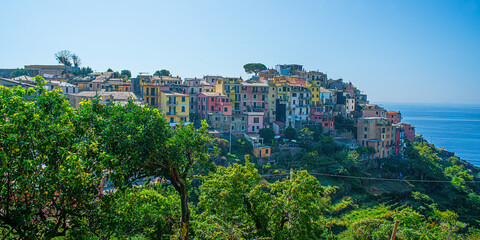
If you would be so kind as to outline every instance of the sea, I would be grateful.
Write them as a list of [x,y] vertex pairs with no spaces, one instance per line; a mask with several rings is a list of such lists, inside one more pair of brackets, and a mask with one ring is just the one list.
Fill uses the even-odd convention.
[[411,123],[416,127],[416,134],[421,134],[428,142],[432,143],[437,147],[444,148],[455,153],[456,156],[473,164],[480,167],[480,104],[462,104],[440,103],[376,103],[388,110],[396,111],[400,111],[402,116],[402,122]]

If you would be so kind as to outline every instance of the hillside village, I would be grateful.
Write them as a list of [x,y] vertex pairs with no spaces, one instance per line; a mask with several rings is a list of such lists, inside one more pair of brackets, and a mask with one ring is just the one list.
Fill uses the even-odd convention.
[[[201,78],[175,78],[165,69],[152,75],[144,73],[132,77],[128,70],[99,72],[62,65],[28,65],[23,69],[0,69],[0,88],[2,92],[2,149],[4,153],[2,187],[3,200],[0,209],[15,208],[21,204],[34,211],[0,211],[2,225],[0,236],[89,236],[93,239],[120,239],[142,236],[138,239],[171,239],[176,234],[185,239],[260,239],[388,239],[399,222],[398,239],[478,239],[478,215],[480,211],[480,169],[415,135],[415,127],[402,121],[401,112],[390,111],[368,101],[366,96],[350,82],[330,79],[321,71],[306,71],[301,65],[277,65],[272,69],[253,71],[245,64],[245,72],[255,74],[249,79],[208,75]],[[30,201],[9,201],[17,196],[35,197]],[[49,203],[65,201],[66,208]],[[217,229],[219,220],[226,224],[227,228]],[[26,219],[18,225],[9,219]]]
[[[85,77],[73,75],[78,68],[61,65],[28,65],[24,68],[29,76],[24,75],[7,79],[12,70],[5,69],[0,71],[0,85],[9,87],[18,85],[29,87],[36,85],[31,76],[42,75],[47,81],[47,89],[60,89],[74,108],[78,108],[81,101],[99,97],[102,104],[109,105],[118,103],[123,104],[130,100],[140,105],[157,108],[164,112],[166,118],[171,126],[206,120],[210,127],[211,133],[217,136],[240,138],[244,137],[253,144],[253,153],[257,158],[269,160],[272,151],[270,145],[265,143],[259,133],[262,128],[270,128],[274,131],[276,143],[295,144],[295,139],[286,139],[285,132],[287,128],[292,127],[298,132],[308,125],[320,125],[323,133],[331,135],[337,143],[353,148],[360,146],[374,149],[368,157],[385,158],[403,154],[404,138],[413,142],[415,137],[415,127],[402,121],[401,112],[390,111],[368,101],[367,95],[350,82],[346,82],[342,79],[331,79],[323,72],[306,70],[302,65],[288,64],[260,71],[248,79],[233,77],[207,75],[202,78],[187,78],[153,75],[142,73],[135,77],[121,77],[113,71],[88,73]],[[351,128],[340,127],[350,122]]]

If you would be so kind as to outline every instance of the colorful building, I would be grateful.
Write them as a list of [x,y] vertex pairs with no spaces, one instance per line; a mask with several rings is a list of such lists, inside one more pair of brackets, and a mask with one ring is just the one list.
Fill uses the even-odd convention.
[[229,97],[231,99],[232,105],[232,111],[234,115],[237,114],[241,114],[242,110],[241,109],[241,85],[243,81],[241,78],[223,78],[221,79],[217,79],[216,90],[216,92],[222,93]]
[[202,119],[208,119],[208,115],[210,115],[214,113],[218,113],[223,116],[232,116],[232,103],[229,98],[225,95],[221,93],[213,92],[203,92],[198,95],[197,107],[198,111],[197,112],[201,120]]
[[264,112],[246,112],[243,114],[247,116],[247,127],[246,132],[254,133],[258,133],[260,129],[262,129],[264,126]]
[[266,116],[268,113],[268,101],[269,87],[267,83],[247,83],[245,82],[241,84],[242,103],[241,108],[243,113],[250,112],[260,112],[264,113],[263,116]]
[[387,118],[391,120],[393,124],[400,123],[402,118],[400,112],[388,111],[387,114]]
[[357,141],[361,146],[374,148],[376,153],[375,156],[378,158],[385,158],[389,157],[395,153],[395,147],[394,143],[395,139],[395,127],[393,127],[390,120],[386,118],[372,117],[363,117],[358,119],[357,126]]
[[164,112],[168,123],[173,126],[182,122],[187,124],[189,121],[189,106],[190,108],[189,99],[189,95],[185,94],[167,91],[160,91],[160,102],[158,108]]
[[330,114],[326,113],[322,110],[322,107],[311,107],[310,114],[310,122],[322,126],[324,132],[334,132],[334,116]]
[[184,92],[190,96],[190,113],[198,113],[198,96],[200,93],[207,92],[214,92],[216,88],[212,85],[206,82],[205,80],[197,78],[185,78],[184,80],[184,84],[187,90]]
[[379,105],[373,104],[367,104],[363,107],[362,112],[362,116],[366,118],[376,117],[383,118],[387,118],[387,113],[385,109],[378,106]]
[[402,125],[404,129],[404,134],[405,138],[407,138],[410,142],[414,142],[415,138],[415,127],[410,124],[406,123],[404,123],[400,122],[399,125]]

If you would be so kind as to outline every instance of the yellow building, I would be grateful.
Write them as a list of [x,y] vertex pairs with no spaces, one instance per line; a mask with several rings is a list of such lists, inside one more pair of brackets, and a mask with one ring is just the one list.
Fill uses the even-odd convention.
[[151,84],[153,85],[142,85],[143,99],[145,104],[148,104],[148,106],[156,108],[159,108],[160,98],[160,94],[161,90],[165,90],[162,87],[162,86],[155,85]]
[[216,88],[216,92],[222,93],[229,97],[232,103],[232,115],[241,114],[241,83],[244,81],[240,78],[224,78],[222,79],[218,79],[217,81]]
[[160,100],[158,108],[164,112],[167,120],[171,126],[173,126],[181,122],[185,122],[185,123],[189,122],[189,107],[190,105],[189,100],[189,95],[174,92],[166,91],[160,91]]
[[321,95],[322,80],[312,80],[307,82],[307,86],[310,91],[311,95],[311,105],[314,106],[322,106]]

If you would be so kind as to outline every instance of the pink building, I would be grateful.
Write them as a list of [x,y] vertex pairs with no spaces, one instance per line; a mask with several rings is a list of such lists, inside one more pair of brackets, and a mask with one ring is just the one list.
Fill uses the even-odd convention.
[[248,124],[247,122],[247,129],[246,131],[250,133],[258,133],[260,129],[261,129],[265,126],[263,125],[264,113],[262,112],[246,112]]
[[387,118],[387,114],[386,110],[382,108],[375,104],[366,104],[364,108],[362,110],[362,115],[364,118],[368,117],[372,117]]
[[264,117],[267,113],[268,109],[268,97],[269,87],[267,83],[249,83],[243,82],[241,86],[241,109],[243,113],[252,112],[260,112],[264,113]]
[[394,148],[395,154],[400,154],[403,150],[404,145],[404,141],[403,140],[405,136],[404,135],[405,131],[403,126],[398,124],[394,124],[392,125],[395,129],[395,133]]
[[348,93],[350,97],[354,97],[355,95],[355,90],[356,90],[352,83],[350,81],[349,83],[344,85],[344,92]]
[[334,131],[334,116],[327,114],[324,112],[322,107],[312,107],[310,110],[310,121],[316,124],[318,124],[322,126],[324,130],[329,131]]
[[400,112],[388,111],[387,114],[387,118],[391,120],[394,124],[402,122],[401,121],[401,114]]
[[232,104],[229,98],[222,93],[212,92],[204,92],[199,94],[198,95],[198,100],[197,111],[199,115],[200,119],[207,119],[207,115],[210,113],[218,113],[222,115],[228,116],[232,116]]
[[410,124],[401,122],[399,125],[402,125],[404,129],[404,134],[405,138],[406,138],[412,142],[414,142],[415,138],[415,127]]

